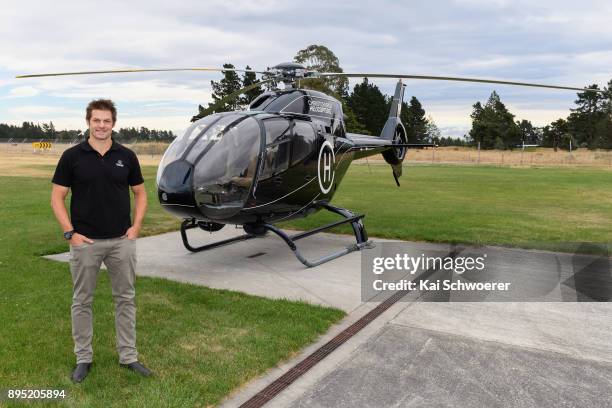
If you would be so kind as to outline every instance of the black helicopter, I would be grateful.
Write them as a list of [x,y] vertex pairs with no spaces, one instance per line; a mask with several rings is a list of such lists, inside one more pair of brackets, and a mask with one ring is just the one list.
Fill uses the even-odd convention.
[[[208,68],[115,70],[29,75],[23,77],[158,71],[250,71],[263,75],[263,80],[230,94],[196,117],[192,125],[168,147],[160,163],[157,174],[158,198],[164,209],[182,219],[181,234],[184,246],[193,253],[264,235],[269,231],[281,237],[306,267],[316,266],[351,252],[372,247],[362,220],[364,216],[329,204],[353,160],[380,154],[391,167],[393,176],[398,186],[407,149],[434,146],[430,144],[408,144],[406,131],[399,118],[405,86],[401,79],[428,79],[490,83],[585,91],[590,89],[482,79],[384,74],[318,73],[296,63],[283,63],[265,71]],[[346,133],[341,102],[321,92],[299,88],[299,81],[310,78],[323,78],[335,76],[398,79],[387,120],[379,136]],[[346,223],[351,224],[356,240],[354,245],[315,260],[308,260],[298,250],[295,241]],[[305,232],[289,235],[272,224],[310,215],[322,209],[341,215],[340,220]],[[212,232],[220,230],[227,224],[242,225],[246,234],[195,248],[188,243],[187,230],[197,228]],[[211,113],[215,108],[262,84],[268,84],[271,88],[253,100],[246,111]],[[278,86],[281,82],[285,87],[281,90]]]

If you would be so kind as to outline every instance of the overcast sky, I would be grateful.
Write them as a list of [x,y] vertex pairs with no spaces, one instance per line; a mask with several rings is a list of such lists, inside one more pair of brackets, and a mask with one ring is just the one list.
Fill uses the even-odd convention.
[[[91,99],[105,97],[114,99],[119,109],[118,127],[137,126],[178,131],[186,127],[198,104],[206,105],[211,99],[210,79],[220,80],[220,73],[159,73],[61,77],[38,79],[13,79],[18,74],[125,68],[219,67],[225,62],[261,69],[292,59],[297,51],[311,44],[324,44],[337,55],[345,72],[366,72],[479,77],[583,87],[596,82],[602,88],[612,77],[612,1],[579,1],[467,0],[414,2],[400,1],[249,1],[167,1],[149,0],[145,2],[95,1],[10,1],[3,1],[0,11],[0,122],[20,124],[24,121],[53,122],[57,128],[85,129],[84,107]],[[416,95],[445,135],[461,136],[469,130],[471,107],[476,101],[485,101],[494,88],[517,119],[527,119],[540,126],[567,115],[576,97],[575,92],[513,87],[431,81],[409,81],[405,99]],[[392,93],[394,80],[376,80],[376,84],[386,93]]]

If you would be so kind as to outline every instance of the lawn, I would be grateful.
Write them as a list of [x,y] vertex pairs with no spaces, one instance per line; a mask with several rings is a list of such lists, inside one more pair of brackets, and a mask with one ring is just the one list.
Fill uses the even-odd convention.
[[[39,255],[66,251],[67,247],[53,218],[49,204],[51,166],[36,166],[35,173],[46,177],[0,176],[1,197],[0,210],[4,229],[0,239],[0,297],[4,322],[0,330],[0,388],[59,388],[69,390],[68,406],[213,406],[230,392],[284,359],[293,355],[343,317],[343,312],[295,302],[269,300],[227,291],[221,291],[149,278],[140,278],[137,283],[138,323],[138,343],[143,361],[159,374],[153,379],[142,379],[117,367],[114,339],[113,308],[108,278],[101,273],[95,304],[94,371],[81,386],[72,385],[68,376],[74,362],[70,332],[71,283],[67,265],[41,259]],[[425,241],[499,245],[572,251],[576,242],[593,242],[605,245],[590,250],[607,252],[612,239],[612,171],[604,169],[566,168],[520,168],[477,166],[419,165],[405,166],[401,188],[396,187],[388,165],[352,165],[332,203],[367,215],[365,222],[370,236]],[[145,167],[150,206],[142,235],[149,235],[178,229],[179,221],[163,212],[157,202],[154,183],[155,167]],[[303,230],[336,219],[334,215],[320,214],[283,225]],[[345,226],[338,232],[351,233]]]
[[[100,274],[94,306],[94,365],[92,373],[82,385],[73,385],[68,378],[74,362],[70,317],[72,285],[67,265],[43,259],[39,255],[65,251],[67,246],[53,217],[49,204],[50,178],[16,177],[0,177],[2,230],[0,238],[0,300],[3,323],[0,327],[0,389],[66,389],[69,395],[65,406],[129,406],[166,407],[215,405],[233,390],[298,352],[344,316],[344,312],[297,302],[270,300],[228,291],[216,290],[151,278],[141,278],[137,281],[138,345],[142,361],[158,373],[155,377],[146,379],[119,368],[115,348],[114,311],[107,274]],[[150,208],[142,235],[177,229],[178,221],[164,213],[156,203],[153,167],[146,167],[145,172],[150,200]]]
[[[364,221],[370,236],[421,241],[463,243],[480,245],[484,244],[565,251],[574,251],[578,243],[589,242],[603,245],[593,251],[610,251],[603,247],[612,243],[612,171],[604,169],[562,168],[520,168],[485,166],[423,165],[405,166],[400,188],[396,186],[389,166],[384,164],[353,165],[338,188],[332,204],[366,214]],[[339,218],[327,212],[320,212],[315,216],[282,224],[287,227],[306,229]],[[344,226],[336,231],[351,233],[350,227]]]

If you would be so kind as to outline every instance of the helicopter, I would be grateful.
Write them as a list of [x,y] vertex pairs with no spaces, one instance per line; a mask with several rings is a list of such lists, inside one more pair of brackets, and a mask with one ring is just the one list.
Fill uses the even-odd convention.
[[[183,244],[190,252],[199,252],[273,233],[286,243],[300,262],[307,267],[314,267],[355,251],[371,248],[375,245],[369,238],[363,222],[364,215],[330,204],[352,161],[380,154],[389,165],[397,186],[402,173],[402,165],[408,149],[430,147],[434,144],[407,144],[407,134],[400,117],[405,88],[404,79],[420,79],[487,83],[582,91],[601,91],[592,89],[486,79],[396,74],[317,72],[297,63],[288,62],[279,64],[264,71],[209,68],[135,69],[24,75],[17,78],[70,75],[173,71],[223,71],[250,72],[263,75],[262,80],[227,95],[192,119],[193,123],[169,145],[160,162],[156,178],[160,205],[168,212],[182,219],[180,232]],[[387,119],[378,137],[346,132],[341,101],[320,91],[300,88],[300,81],[311,78],[339,77],[393,78],[398,80]],[[296,241],[344,224],[351,224],[356,243],[314,260],[307,259],[298,249]],[[322,209],[340,215],[340,220],[303,232],[291,235],[274,225],[280,222],[306,217]],[[242,226],[245,234],[198,247],[190,245],[187,231],[196,227],[212,233],[218,231],[228,224]],[[219,107],[262,84],[267,84],[269,89],[251,101],[247,109],[230,112],[214,113]]]

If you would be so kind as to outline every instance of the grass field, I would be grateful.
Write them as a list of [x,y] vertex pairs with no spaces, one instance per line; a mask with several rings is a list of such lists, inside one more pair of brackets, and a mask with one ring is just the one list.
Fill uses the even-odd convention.
[[[138,280],[138,342],[143,361],[159,373],[154,379],[142,379],[117,367],[114,345],[113,309],[108,279],[105,274],[101,275],[94,307],[95,318],[95,370],[83,385],[73,386],[68,377],[74,361],[70,328],[71,283],[66,265],[41,259],[39,255],[64,251],[66,247],[49,207],[49,180],[54,165],[12,163],[10,176],[0,177],[2,196],[0,211],[4,226],[0,241],[0,296],[4,321],[0,333],[0,388],[66,388],[71,395],[68,406],[204,406],[216,404],[233,389],[301,349],[343,316],[342,312],[299,303],[276,301],[149,278]],[[405,166],[401,189],[396,187],[388,165],[352,165],[332,203],[366,214],[365,223],[371,236],[429,241],[503,245],[573,251],[575,242],[612,243],[612,171],[601,169],[563,168],[521,168],[478,166],[422,165]],[[144,169],[151,204],[142,234],[149,235],[177,229],[180,222],[162,211],[156,200],[154,183],[155,167],[147,165]],[[313,217],[284,225],[294,228],[309,228],[336,217],[320,213]]]
[[[49,206],[50,178],[20,177],[0,177],[2,230],[0,241],[0,309],[3,323],[0,327],[0,389],[66,389],[70,397],[63,405],[83,407],[144,407],[212,406],[247,381],[295,354],[344,316],[344,312],[296,302],[268,300],[228,291],[216,290],[151,278],[141,278],[137,281],[138,345],[142,361],[156,371],[156,378],[145,379],[119,368],[115,349],[114,314],[109,281],[105,273],[100,275],[94,306],[94,369],[84,383],[75,387],[68,377],[74,364],[70,317],[72,285],[67,265],[39,258],[43,254],[66,251],[66,247]],[[144,235],[177,229],[179,222],[162,212],[156,202],[153,167],[145,167],[145,173],[151,206],[144,225]],[[47,175],[52,168],[45,165],[33,169]]]
[[[389,166],[382,164],[352,165],[341,185],[332,203],[366,215],[365,224],[370,236],[423,241],[497,245],[547,249],[572,252],[580,242],[612,243],[612,171],[597,169],[535,168],[519,168],[484,166],[421,165],[405,166],[400,188],[396,187]],[[337,216],[321,212],[314,216],[283,225],[303,230],[334,220]],[[345,233],[352,233],[349,226],[338,230]]]

